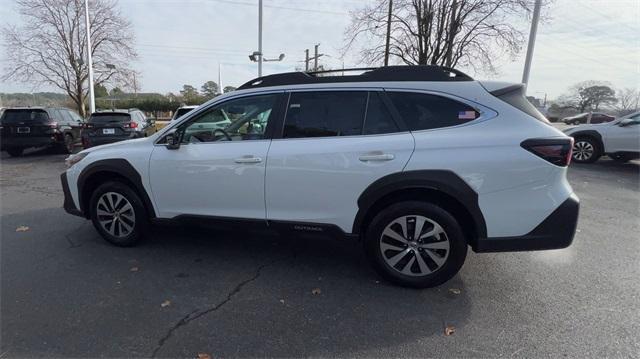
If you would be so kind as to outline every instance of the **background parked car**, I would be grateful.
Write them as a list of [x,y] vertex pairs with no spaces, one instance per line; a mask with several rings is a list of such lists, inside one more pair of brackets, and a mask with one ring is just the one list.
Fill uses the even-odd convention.
[[26,148],[50,146],[56,147],[66,153],[71,153],[79,139],[83,120],[77,113],[69,109],[64,108],[27,107],[25,108],[11,108],[5,109],[0,118],[1,146],[2,150],[6,150],[11,156],[20,156]]
[[[587,123],[589,113],[582,113],[577,115],[569,117],[563,118],[562,121],[566,124],[571,124],[576,125],[583,124]],[[616,117],[602,113],[598,113],[594,112],[591,116],[591,120],[590,123],[595,124],[609,122],[613,121]]]
[[613,159],[620,162],[625,162],[636,158],[640,158],[640,112],[635,112],[612,122],[597,124],[585,124],[567,129],[563,132],[575,139],[572,156],[575,163],[591,163],[597,161],[601,156],[606,154]]
[[173,121],[181,117],[187,113],[193,110],[199,106],[180,106],[175,112],[171,120],[172,121]]
[[82,142],[85,148],[110,143],[137,138],[147,137],[155,132],[154,120],[146,118],[143,112],[137,109],[120,109],[116,110],[101,111],[93,113],[86,122],[82,131]]

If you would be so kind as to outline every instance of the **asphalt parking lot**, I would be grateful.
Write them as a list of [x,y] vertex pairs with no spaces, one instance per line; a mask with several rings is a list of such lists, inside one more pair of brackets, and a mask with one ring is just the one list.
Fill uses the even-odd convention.
[[[122,249],[103,242],[89,222],[63,212],[59,175],[64,169],[63,156],[36,150],[21,158],[10,158],[3,152],[0,160],[1,214],[1,336],[0,357],[194,357],[203,352],[215,357],[292,357],[315,356],[348,357],[606,357],[636,357],[640,351],[640,216],[640,162],[619,164],[605,158],[594,165],[571,165],[569,179],[582,202],[578,233],[571,247],[561,250],[523,253],[477,254],[470,252],[463,269],[452,281],[432,290],[415,290],[396,287],[381,281],[366,263],[358,243],[318,237],[284,237],[273,234],[181,228],[160,228],[139,247]],[[446,326],[455,327],[454,335],[443,334]],[[29,227],[26,231],[16,232],[19,226]]]

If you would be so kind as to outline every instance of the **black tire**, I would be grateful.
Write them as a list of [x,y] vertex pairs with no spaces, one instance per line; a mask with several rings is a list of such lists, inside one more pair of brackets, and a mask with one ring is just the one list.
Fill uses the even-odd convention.
[[[461,227],[453,216],[441,207],[427,202],[411,201],[406,201],[393,204],[380,211],[372,220],[364,236],[363,244],[368,258],[373,267],[383,278],[398,285],[417,288],[427,288],[437,286],[449,280],[456,275],[464,263],[467,252],[467,243]],[[440,226],[444,231],[444,235],[432,236],[437,241],[430,241],[424,244],[419,244],[420,240],[410,240],[403,244],[404,251],[397,251],[393,249],[382,250],[381,246],[388,244],[391,237],[383,236],[384,229],[392,229],[399,224],[398,219],[406,218],[407,224],[407,236],[403,236],[404,239],[413,239],[410,232],[412,218],[419,218],[414,216],[424,217]],[[449,241],[448,251],[441,249],[428,250],[414,247],[444,242],[443,238]],[[417,257],[421,256],[423,265],[427,265],[431,272],[423,275],[422,269]],[[424,221],[422,234],[431,230],[436,227]],[[405,251],[404,257],[392,266],[387,262],[399,257]],[[432,259],[434,254],[444,261],[440,266]],[[409,270],[412,274],[403,274],[397,266],[401,266],[403,270]],[[394,245],[402,242],[396,241]]]
[[23,148],[9,148],[6,150],[10,156],[14,157],[18,157],[22,155],[24,150]]
[[578,137],[574,139],[574,144],[572,156],[572,160],[577,163],[592,163],[597,161],[601,157],[603,152],[602,147],[599,141],[591,137]]
[[63,154],[71,154],[74,152],[75,148],[75,141],[72,135],[67,133],[64,137],[64,141],[61,145],[60,148]]
[[[136,192],[127,185],[123,183],[115,181],[110,181],[99,186],[92,194],[90,201],[90,216],[94,226],[103,238],[114,245],[122,247],[128,247],[136,245],[148,230],[148,221],[147,212],[142,201]],[[131,211],[122,209],[125,205],[121,206],[122,202],[116,204],[116,211],[122,211],[118,214],[119,220],[112,220],[111,225],[106,224],[104,228],[99,219],[108,219],[114,216],[99,216],[98,210],[110,212],[114,212],[109,205],[116,201],[112,194],[121,195],[132,207]],[[112,199],[105,207],[105,203],[98,204],[105,194]],[[133,225],[131,222],[131,212],[133,212]],[[126,231],[126,225],[132,228]],[[109,230],[114,231],[111,234]]]
[[625,163],[631,160],[632,158],[631,156],[624,154],[612,154],[608,156],[613,159],[615,161],[619,163]]

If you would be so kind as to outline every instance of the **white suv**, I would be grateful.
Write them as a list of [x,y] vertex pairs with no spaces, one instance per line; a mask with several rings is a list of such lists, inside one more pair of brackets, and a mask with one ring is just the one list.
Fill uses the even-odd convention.
[[573,160],[578,163],[591,163],[596,161],[603,155],[607,155],[616,161],[623,162],[640,157],[640,112],[636,112],[613,121],[599,124],[584,124],[564,130],[564,133],[576,139],[573,150]]
[[[517,251],[563,248],[571,244],[577,223],[579,203],[565,177],[571,155],[572,139],[550,125],[523,96],[523,85],[475,81],[457,70],[429,66],[372,68],[360,75],[326,76],[300,72],[266,76],[246,83],[236,91],[217,97],[191,112],[150,138],[91,148],[67,159],[68,169],[62,176],[66,211],[92,220],[98,232],[109,242],[122,246],[134,245],[145,232],[147,224],[167,221],[196,220],[212,223],[241,223],[245,226],[274,228],[287,232],[311,232],[361,240],[374,268],[384,277],[403,286],[432,287],[452,278],[462,266],[469,246],[477,252]],[[231,120],[224,128],[203,127],[199,132],[200,122],[222,112]]]

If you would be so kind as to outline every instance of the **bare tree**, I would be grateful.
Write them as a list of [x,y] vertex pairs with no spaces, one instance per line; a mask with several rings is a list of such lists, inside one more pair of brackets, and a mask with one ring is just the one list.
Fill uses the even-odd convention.
[[558,98],[558,103],[560,107],[576,109],[578,112],[593,111],[597,111],[601,109],[601,106],[609,106],[618,102],[615,92],[611,87],[609,82],[589,80],[578,83],[570,87],[568,92]]
[[625,115],[636,111],[639,109],[640,101],[640,92],[638,89],[630,88],[626,88],[624,89],[619,89],[617,92],[617,97],[618,101],[616,107],[616,109],[620,115]]
[[[524,38],[522,30],[515,24],[529,12],[533,2],[524,0],[394,0],[391,19],[390,56],[403,64],[438,65],[451,67],[462,66],[470,66],[476,70],[495,72],[494,59],[507,55],[513,57],[520,51]],[[375,3],[352,13],[351,25],[346,30],[346,44],[342,52],[350,50],[358,41],[365,40],[365,45],[360,51],[364,63],[381,63],[384,57],[386,29],[388,12],[388,0],[379,0]]]
[[[6,55],[8,60],[2,79],[42,84],[52,85],[62,90],[69,95],[81,115],[86,116],[85,103],[88,92],[88,73],[84,0],[16,0],[19,12],[25,25],[19,27],[7,26],[2,29]],[[128,63],[137,56],[133,48],[133,36],[130,23],[117,9],[117,0],[89,0],[91,37],[95,84],[100,85],[108,83],[117,84],[127,84],[132,73]]]

